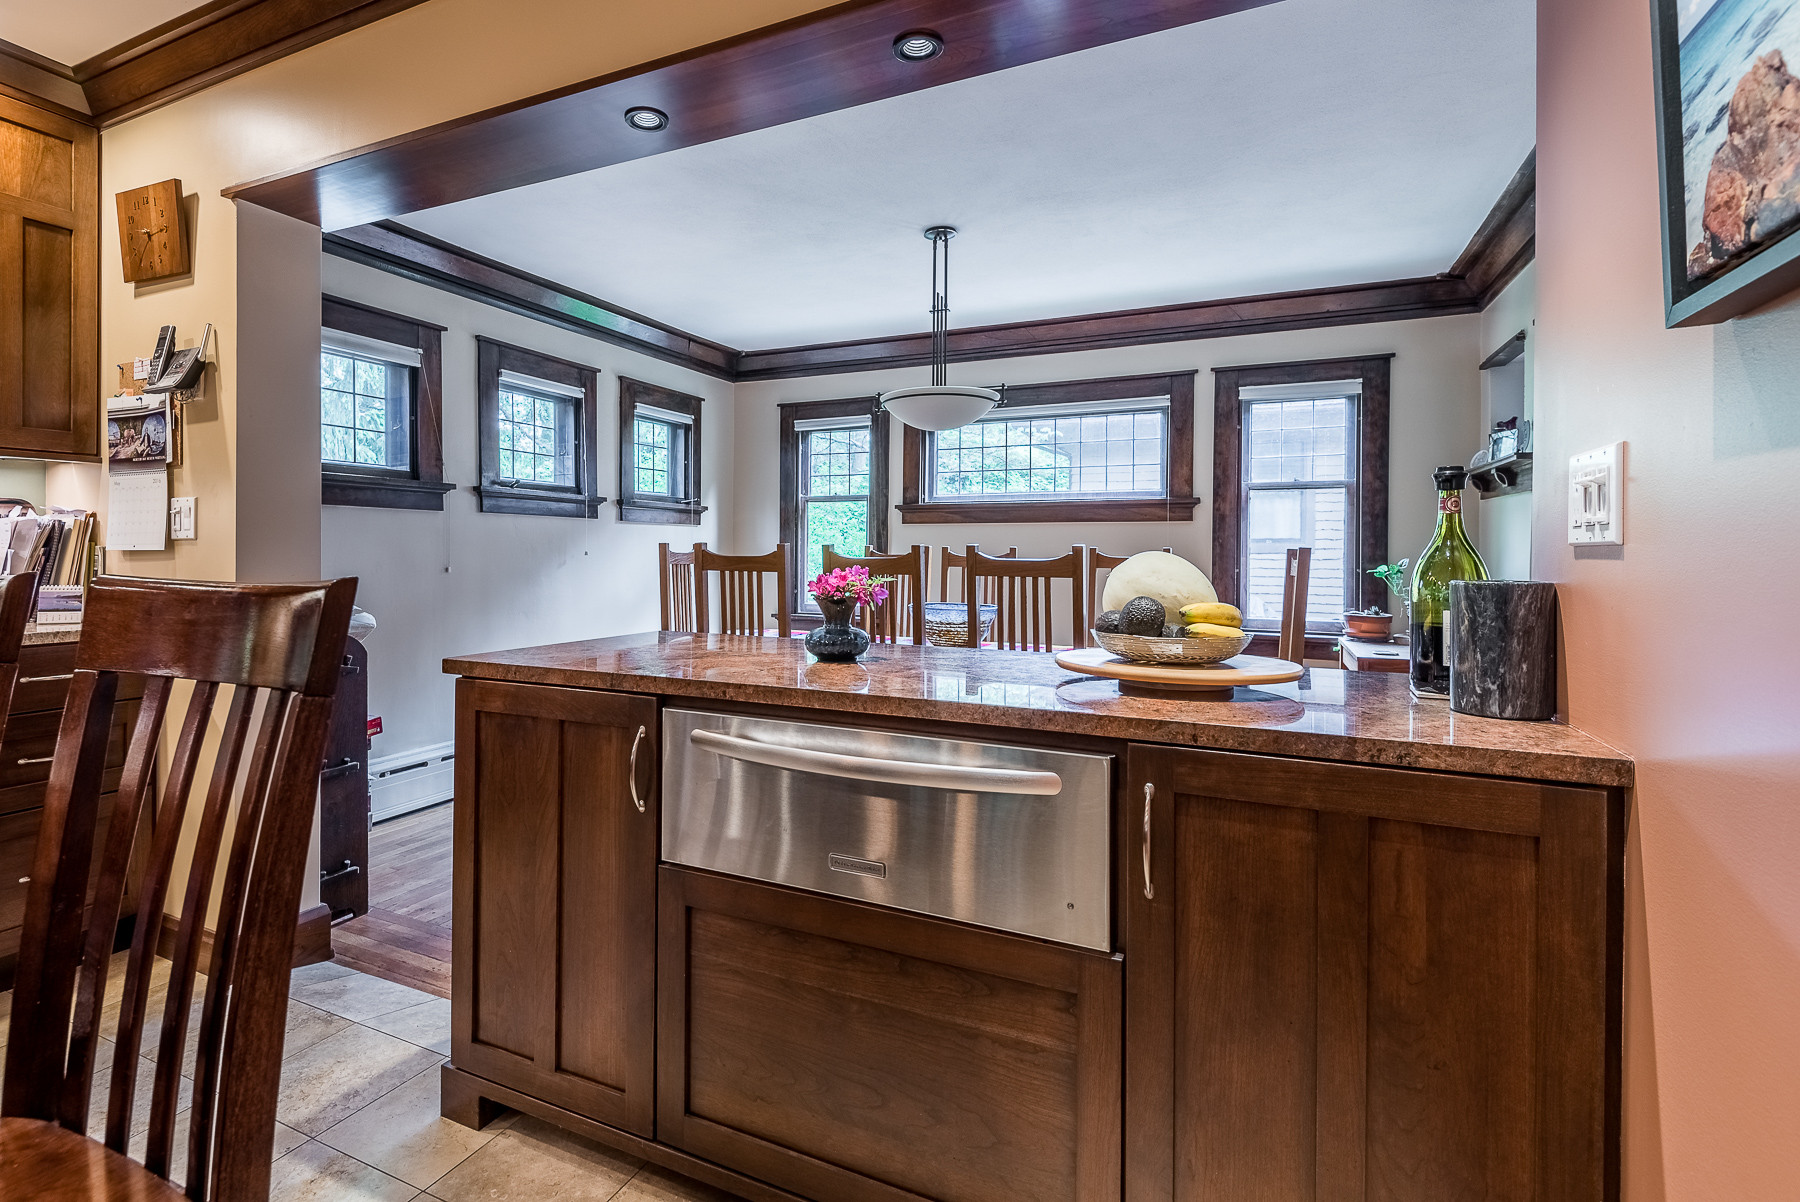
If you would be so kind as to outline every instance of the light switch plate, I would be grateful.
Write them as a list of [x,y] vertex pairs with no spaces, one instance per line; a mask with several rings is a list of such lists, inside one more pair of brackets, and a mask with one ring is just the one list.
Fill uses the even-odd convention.
[[170,514],[171,538],[178,540],[191,540],[195,538],[195,497],[177,497],[170,500]]
[[1571,545],[1623,545],[1623,520],[1624,442],[1617,443],[1573,456],[1569,461],[1568,540]]

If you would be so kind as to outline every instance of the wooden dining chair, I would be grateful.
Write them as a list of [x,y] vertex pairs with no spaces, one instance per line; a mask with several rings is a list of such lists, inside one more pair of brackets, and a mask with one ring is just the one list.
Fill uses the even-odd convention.
[[861,622],[874,642],[896,643],[907,637],[917,646],[926,643],[924,629],[925,584],[929,571],[929,546],[915,545],[906,553],[882,554],[866,548],[863,556],[848,556],[838,553],[830,543],[822,547],[822,566],[826,572],[840,567],[863,566],[874,576],[892,576],[887,603],[879,607],[862,607]]
[[1305,652],[1306,616],[1309,581],[1311,547],[1294,547],[1287,550],[1284,575],[1282,617],[1277,641],[1276,658],[1299,664],[1304,664]]
[[703,633],[710,630],[712,577],[716,575],[719,604],[719,633],[761,635],[766,629],[770,611],[764,585],[765,575],[774,574],[777,582],[773,594],[779,636],[789,637],[791,623],[788,566],[788,544],[782,543],[765,555],[728,555],[712,552],[699,543],[694,552],[696,628]]
[[[201,1202],[260,1202],[267,1197],[293,945],[321,760],[356,587],[354,578],[314,584],[236,585],[102,577],[91,585],[51,773],[24,914],[0,1101],[0,1193],[35,1198],[173,1200],[185,1195],[169,1183],[189,1021],[206,938],[212,946],[195,1031],[185,1197]],[[188,862],[152,1069],[143,1163],[127,1159],[154,961],[179,846]],[[115,701],[121,674],[145,680],[109,822],[99,815]],[[106,982],[128,871],[135,855],[144,863],[121,991],[110,1001]],[[102,1141],[86,1137],[95,1056],[108,1033],[114,1041]],[[178,681],[191,682],[160,801],[153,799],[157,749]],[[203,797],[190,798],[209,731],[217,741]],[[218,882],[215,930],[202,930]],[[213,713],[228,685],[230,706],[221,724]],[[116,1026],[104,1032],[105,1011],[117,1004]],[[155,811],[139,847],[145,806]]]
[[[988,603],[998,607],[990,640],[999,648],[1047,651],[1057,646],[1084,646],[1088,624],[1086,602],[1088,547],[1077,545],[1065,556],[1037,559],[983,555],[977,545],[969,545],[964,555],[964,595],[972,644],[978,643],[978,610],[983,583],[991,584],[994,600]],[[1054,637],[1054,581],[1068,580],[1072,624],[1069,641],[1059,644]]]
[[[943,548],[940,569],[940,601],[962,601],[964,591],[960,584],[953,593],[949,584],[950,572],[954,570],[961,573],[965,566],[965,554],[949,548]],[[981,604],[994,604],[994,582],[990,578],[983,586]],[[1018,548],[1012,547],[997,554],[994,558],[1017,558]]]
[[695,543],[692,550],[685,552],[672,551],[669,543],[659,543],[660,630],[673,632],[692,632],[697,631],[695,554],[706,549],[706,543]]
[[[1090,627],[1085,633],[1086,645],[1095,645],[1091,628],[1092,622],[1103,611],[1102,596],[1102,573],[1109,573],[1129,559],[1130,555],[1114,556],[1090,547],[1087,578],[1088,612]],[[1166,546],[1159,549],[1166,553],[1172,553],[1172,548]]]

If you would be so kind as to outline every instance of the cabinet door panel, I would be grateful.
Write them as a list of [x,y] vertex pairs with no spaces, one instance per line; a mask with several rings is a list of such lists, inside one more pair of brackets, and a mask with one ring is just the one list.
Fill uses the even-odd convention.
[[[1616,1190],[1610,1141],[1616,1138],[1617,971],[1622,799],[1605,791],[1163,748],[1132,748],[1127,796],[1149,787],[1152,890],[1132,890],[1127,908],[1127,1197],[1135,1202],[1197,1202],[1225,1197],[1263,1202],[1602,1202]],[[1119,829],[1135,855],[1141,814],[1132,813]]]
[[[648,1135],[653,1125],[656,806],[654,802],[655,704],[652,699],[599,692],[462,680],[458,684],[456,823],[456,907],[453,942],[453,1063],[460,1069],[515,1088],[603,1123]],[[632,800],[632,748],[635,741],[641,810]]]

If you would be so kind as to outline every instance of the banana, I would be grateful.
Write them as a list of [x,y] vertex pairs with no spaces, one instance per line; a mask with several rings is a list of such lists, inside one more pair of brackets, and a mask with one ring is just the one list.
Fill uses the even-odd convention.
[[1240,609],[1232,605],[1218,602],[1204,602],[1187,605],[1181,608],[1180,613],[1184,623],[1205,623],[1235,627],[1241,627],[1243,619]]
[[1238,627],[1205,622],[1194,622],[1186,626],[1187,637],[1208,638],[1239,638],[1245,633]]

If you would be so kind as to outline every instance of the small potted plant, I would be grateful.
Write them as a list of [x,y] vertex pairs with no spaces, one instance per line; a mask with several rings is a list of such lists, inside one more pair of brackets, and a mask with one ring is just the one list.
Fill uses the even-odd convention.
[[[1347,636],[1366,641],[1385,641],[1392,637],[1392,615],[1378,606],[1372,606],[1366,609],[1346,611],[1343,616]],[[1382,565],[1368,570],[1369,574],[1383,581],[1392,593],[1401,598],[1403,605],[1406,599],[1405,584],[1409,560],[1404,559],[1396,563]]]
[[807,590],[817,603],[823,617],[823,624],[806,635],[805,646],[816,659],[826,662],[854,662],[869,646],[870,638],[867,632],[853,623],[858,604],[874,607],[886,603],[889,594],[886,586],[893,577],[872,577],[866,567],[858,565],[824,572],[808,583]]

